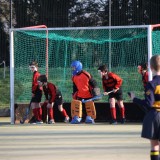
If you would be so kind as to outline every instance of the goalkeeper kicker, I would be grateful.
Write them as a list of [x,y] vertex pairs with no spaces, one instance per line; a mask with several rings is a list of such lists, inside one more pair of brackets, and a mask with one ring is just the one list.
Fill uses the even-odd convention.
[[[89,99],[95,96],[100,94],[100,90],[97,86],[97,83],[90,74],[86,71],[82,70],[82,64],[80,61],[76,61],[76,60],[71,63],[72,73],[73,91],[73,96],[72,94],[73,99],[71,103],[71,111],[72,119],[71,124],[78,124],[81,122],[82,118],[82,100],[85,99]],[[85,123],[90,123],[94,124],[96,122],[94,121],[96,118],[96,111],[95,106],[93,101],[90,101],[85,103],[85,107],[87,115],[85,121]]]

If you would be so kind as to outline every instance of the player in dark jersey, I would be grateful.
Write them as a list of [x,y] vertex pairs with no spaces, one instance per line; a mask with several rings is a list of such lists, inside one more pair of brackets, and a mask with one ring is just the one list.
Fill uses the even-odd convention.
[[117,99],[117,103],[119,107],[121,115],[121,122],[122,124],[125,123],[125,108],[123,103],[122,88],[121,89],[122,83],[122,79],[116,74],[112,72],[108,72],[107,66],[105,65],[101,65],[98,69],[98,70],[100,74],[102,79],[102,83],[104,91],[104,92],[108,92],[114,90],[114,92],[109,94],[109,98],[110,108],[112,119],[111,124],[117,124],[116,112],[116,108],[115,103],[116,105],[116,101]]
[[[46,75],[40,75],[38,78],[38,83],[40,87],[43,87],[43,91],[46,98],[46,100],[43,106],[44,108],[45,106],[48,111],[49,122],[47,123],[52,124],[54,124],[55,123],[54,118],[54,112],[53,108],[54,104],[57,104],[58,106],[59,111],[61,112],[65,119],[64,118],[64,122],[69,122],[69,117],[66,112],[66,111],[63,107],[63,102],[62,95],[60,91],[58,89],[54,84],[47,81],[47,79]],[[47,116],[46,114],[45,116]]]
[[30,123],[35,124],[41,124],[43,123],[42,118],[42,112],[40,102],[41,102],[42,92],[42,88],[38,86],[38,84],[37,80],[40,75],[40,73],[38,71],[38,63],[35,61],[34,61],[30,63],[29,66],[30,70],[33,72],[32,85],[32,92],[31,107],[33,111],[33,115],[34,115],[32,119],[34,120]]
[[129,96],[133,101],[133,102],[138,104],[142,106],[144,106],[148,109],[149,109],[148,113],[145,116],[143,122],[143,126],[141,136],[150,140],[151,145],[151,149],[150,156],[151,160],[159,160],[160,158],[159,154],[160,146],[160,55],[154,55],[150,60],[150,65],[153,75],[153,80],[148,82],[145,88],[145,99],[143,100],[136,98],[133,92],[130,92]]
[[146,86],[148,81],[148,68],[147,63],[142,63],[138,65],[137,70],[138,68],[138,73],[142,75],[142,80],[144,88],[144,90]]
[[[71,109],[73,112],[71,124],[80,123],[82,118],[82,111],[81,113],[82,108],[82,104],[81,100],[84,99],[89,99],[99,94],[100,93],[100,89],[97,87],[97,83],[93,78],[89,72],[82,70],[82,63],[79,61],[73,61],[71,65],[72,71],[73,92],[73,96],[72,96],[74,100],[71,103]],[[87,123],[94,123],[94,119],[96,118],[96,112],[95,108],[94,103],[92,100],[91,102],[85,103],[85,106],[87,115],[85,121]],[[77,104],[75,106],[75,103],[79,103]],[[79,107],[76,106],[79,105]]]

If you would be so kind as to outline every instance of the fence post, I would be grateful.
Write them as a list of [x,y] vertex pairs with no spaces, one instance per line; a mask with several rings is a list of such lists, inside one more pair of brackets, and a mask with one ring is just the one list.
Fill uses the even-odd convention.
[[5,80],[5,76],[6,66],[5,61],[2,61],[2,63],[0,63],[0,65],[4,64],[3,67],[4,65],[3,73],[3,77]]

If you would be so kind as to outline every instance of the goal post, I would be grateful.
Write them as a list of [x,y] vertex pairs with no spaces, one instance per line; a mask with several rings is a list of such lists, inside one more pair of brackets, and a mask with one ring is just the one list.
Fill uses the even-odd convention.
[[[152,55],[160,53],[159,40],[160,42],[160,32],[158,29],[154,31],[155,28],[159,28],[160,25],[140,25],[138,26],[120,26],[98,27],[83,27],[61,28],[28,28],[10,29],[10,83],[11,87],[10,91],[11,107],[11,123],[14,124],[14,103],[24,103],[29,102],[30,98],[31,82],[31,74],[28,68],[28,63],[36,57],[39,64],[39,70],[41,74],[48,73],[48,77],[49,81],[55,84],[61,91],[63,96],[64,102],[70,102],[72,98],[72,93],[71,70],[70,65],[73,60],[80,60],[83,65],[83,69],[91,73],[98,83],[102,90],[101,79],[98,74],[97,69],[99,65],[106,64],[111,72],[115,72],[123,78],[123,82],[124,102],[130,102],[126,92],[134,90],[137,96],[143,97],[143,87],[141,79],[141,75],[138,74],[137,69],[138,64],[142,62],[148,62],[149,66],[149,60]],[[100,101],[103,102],[108,102],[105,98]],[[152,78],[151,72],[149,69],[150,79]]]
[[[160,45],[158,44],[157,44],[160,40],[160,38],[158,33],[156,38],[156,33],[152,35],[152,31],[154,31],[154,29],[158,28],[160,31],[160,24],[157,24],[153,25],[149,25],[148,28],[148,64],[149,80],[152,80],[152,73],[150,67],[150,62],[149,62],[151,57],[152,57],[153,54],[160,54],[160,51],[158,46]],[[152,51],[152,44],[154,47],[154,51]],[[159,33],[159,31],[157,32]],[[153,40],[152,38],[153,36]]]
[[48,33],[47,26],[45,25],[37,25],[39,26],[34,26],[22,28],[22,29],[26,30],[24,29],[32,29],[30,30],[40,28],[45,28],[46,32],[46,38],[45,36],[46,40],[46,57],[45,55],[46,61],[46,75],[48,79]]
[[[15,33],[17,29],[11,29],[10,30],[10,110],[11,124],[14,124],[15,122],[15,101],[16,103],[15,94],[15,58],[15,51],[14,46],[15,48],[15,43],[16,39],[14,39],[14,31]],[[45,25],[39,25],[37,26],[32,26],[23,28],[19,28],[18,30],[32,30],[36,29],[45,28],[45,43],[42,44],[45,46],[45,72],[44,72],[48,78],[48,33],[47,26]],[[29,61],[26,60],[28,59],[20,59],[23,60],[25,62],[27,62],[25,67],[29,66],[29,63],[34,60],[37,60],[37,57],[32,56],[29,60]],[[16,48],[17,51],[20,48]],[[28,52],[24,53],[27,54],[27,53]],[[23,50],[22,53],[23,55]],[[21,67],[23,67],[22,65]]]

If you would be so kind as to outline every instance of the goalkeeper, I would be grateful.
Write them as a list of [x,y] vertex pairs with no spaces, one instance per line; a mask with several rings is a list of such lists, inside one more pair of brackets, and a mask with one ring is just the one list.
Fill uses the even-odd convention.
[[[83,70],[82,69],[82,64],[80,61],[76,61],[76,60],[71,63],[72,73],[73,90],[72,97],[73,99],[71,103],[71,109],[72,119],[71,124],[77,124],[81,122],[82,118],[82,99],[88,99],[92,98],[92,97],[100,94],[100,90],[97,86],[97,83],[89,73]],[[85,103],[85,107],[87,116],[86,115],[85,123],[94,123],[94,119],[96,118],[96,113],[95,106],[93,101],[91,101]]]
[[109,96],[110,107],[111,115],[112,119],[110,123],[113,124],[117,124],[116,111],[116,101],[117,99],[117,103],[119,107],[121,115],[121,122],[122,124],[125,123],[125,108],[123,103],[122,92],[121,85],[122,87],[122,80],[117,74],[110,72],[109,73],[106,65],[103,65],[99,67],[98,70],[101,76],[102,80],[102,81],[104,92],[108,92],[112,90],[114,90],[114,93],[110,93]]
[[[38,83],[40,87],[43,87],[44,95],[45,93],[46,100],[43,105],[43,111],[47,110],[48,112],[48,114],[49,122],[46,123],[53,124],[55,123],[54,116],[54,112],[53,108],[54,104],[57,104],[58,106],[59,111],[61,112],[65,119],[64,118],[64,122],[68,123],[69,121],[69,117],[66,112],[67,111],[63,108],[63,104],[62,95],[60,91],[58,89],[54,84],[47,81],[47,79],[46,75],[40,75],[38,78]],[[44,121],[45,121],[47,117],[47,113],[43,113],[45,118],[44,117]]]

